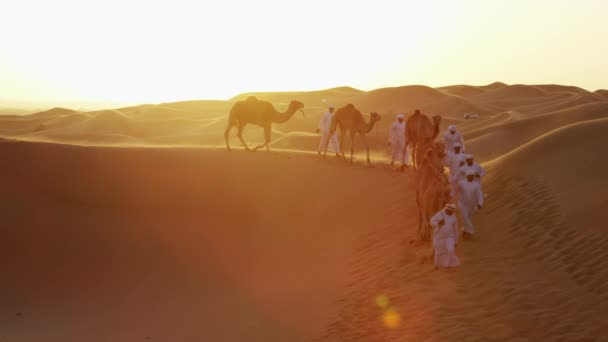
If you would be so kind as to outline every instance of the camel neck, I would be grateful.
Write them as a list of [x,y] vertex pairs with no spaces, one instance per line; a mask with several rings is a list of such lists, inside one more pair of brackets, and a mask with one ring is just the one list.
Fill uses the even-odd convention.
[[376,122],[376,121],[370,118],[370,119],[369,123],[365,124],[367,125],[366,129],[366,133],[367,133],[371,132]]
[[288,121],[295,114],[296,110],[291,107],[288,107],[286,111],[282,112],[282,113],[278,111],[275,113],[275,116],[273,122],[279,123],[283,123]]
[[277,111],[276,114],[275,118],[273,121],[277,123],[283,123],[287,121],[294,115],[296,111],[294,108],[290,107],[283,113]]

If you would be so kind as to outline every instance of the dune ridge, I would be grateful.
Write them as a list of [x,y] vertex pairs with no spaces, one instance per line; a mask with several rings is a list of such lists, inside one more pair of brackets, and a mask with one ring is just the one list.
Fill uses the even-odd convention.
[[[392,117],[399,112],[409,113],[418,108],[430,114],[443,115],[442,131],[450,124],[457,124],[465,134],[472,138],[477,137],[494,125],[538,125],[529,119],[538,116],[547,119],[549,115],[563,115],[563,111],[589,111],[591,116],[608,102],[608,98],[601,91],[589,92],[579,87],[556,85],[512,85],[496,82],[485,86],[459,85],[435,88],[419,85],[383,88],[369,91],[363,91],[349,87],[341,87],[318,91],[296,92],[250,93],[238,95],[228,101],[214,100],[198,100],[170,103],[148,104],[103,111],[81,112],[60,108],[24,116],[0,116],[0,137],[53,142],[122,145],[215,145],[224,145],[223,136],[228,111],[234,102],[252,95],[264,100],[272,101],[278,110],[284,110],[292,98],[305,102],[307,116],[296,115],[286,123],[273,127],[281,140],[276,146],[303,147],[314,150],[318,137],[311,134],[317,127],[319,118],[329,103],[335,103],[338,107],[352,102],[367,115],[374,110],[384,117],[369,135],[372,148],[377,153],[386,153],[386,142]],[[259,128],[251,126],[244,131],[246,139],[255,143],[260,142],[264,136]],[[496,139],[490,135],[485,136],[483,142],[501,145],[502,136],[496,133]],[[473,120],[464,120],[463,114],[477,114],[480,118]],[[510,150],[525,142],[516,139],[517,144],[507,144]],[[497,157],[481,151],[484,159]],[[500,148],[496,153],[504,153],[506,149]]]

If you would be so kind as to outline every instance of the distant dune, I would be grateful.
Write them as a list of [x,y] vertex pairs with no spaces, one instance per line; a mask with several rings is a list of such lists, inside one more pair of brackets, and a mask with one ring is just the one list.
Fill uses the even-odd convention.
[[[593,117],[598,115],[592,104],[600,106],[608,102],[608,96],[603,91],[589,92],[578,87],[557,85],[509,85],[499,82],[484,86],[459,85],[434,88],[419,85],[376,89],[371,91],[363,91],[349,87],[341,87],[317,91],[257,93],[241,94],[228,101],[199,100],[135,106],[95,112],[80,112],[62,108],[56,108],[43,112],[22,116],[0,116],[0,137],[28,140],[105,145],[224,145],[223,133],[228,113],[234,102],[253,96],[273,102],[278,111],[283,111],[293,99],[305,102],[306,117],[298,114],[286,123],[274,126],[275,137],[283,140],[275,142],[274,146],[309,150],[314,148],[318,140],[314,133],[321,115],[330,103],[340,106],[350,103],[355,104],[367,117],[371,111],[379,112],[383,117],[370,136],[372,148],[376,153],[385,154],[389,127],[395,115],[400,112],[408,114],[418,109],[445,117],[440,128],[444,131],[449,124],[457,124],[468,136],[476,137],[486,129],[496,129],[495,125],[508,122],[513,125],[518,121],[565,111],[576,111],[582,113],[588,109],[594,112]],[[263,138],[262,130],[251,125],[245,129],[245,138],[253,143],[261,142]],[[496,142],[512,148],[523,142],[517,140],[513,142]],[[475,114],[479,116],[477,120],[464,120],[464,114]],[[492,153],[492,159],[506,151],[500,148]],[[494,139],[486,135],[484,143],[491,143]]]
[[608,97],[608,90],[602,89],[598,90],[597,90],[594,92],[603,96]]
[[608,103],[591,103],[586,105],[582,105],[571,108],[564,109],[551,113],[526,119],[513,120],[500,124],[493,125],[477,130],[470,131],[465,134],[467,148],[471,148],[481,161],[486,161],[496,158],[544,134],[569,124],[608,117]]
[[481,94],[486,92],[488,90],[481,87],[465,85],[456,85],[454,86],[441,87],[437,88],[449,94],[463,97],[467,97]]

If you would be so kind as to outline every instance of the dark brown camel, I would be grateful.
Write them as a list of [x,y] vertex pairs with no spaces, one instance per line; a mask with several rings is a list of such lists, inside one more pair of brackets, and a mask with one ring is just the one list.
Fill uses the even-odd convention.
[[[406,124],[406,138],[407,136],[406,147],[410,146],[412,153],[412,164],[417,168],[421,160],[418,156],[420,151],[424,152],[427,147],[431,145],[439,133],[439,127],[441,120],[441,116],[436,115],[432,117],[432,123],[428,116],[420,112],[420,110],[416,110],[413,114],[408,117]],[[422,149],[417,146],[420,144],[425,144]]]
[[443,160],[444,156],[443,143],[437,142],[427,148],[425,152],[421,153],[422,159],[416,172],[416,198],[419,216],[418,231],[419,238],[423,242],[429,242],[432,237],[432,228],[430,224],[431,217],[447,204],[450,199],[450,190],[448,180],[444,170]]
[[[366,123],[360,111],[355,108],[352,104],[349,104],[337,110],[333,116],[328,136],[331,137],[339,126],[340,130],[340,138],[339,138],[341,154],[345,158],[343,145],[345,133],[350,133],[351,141],[351,149],[350,162],[353,163],[354,145],[354,138],[357,133],[360,135],[362,141],[365,146],[367,154],[367,163],[371,164],[369,153],[369,146],[366,140],[366,134],[370,132],[376,123],[382,119],[379,114],[375,112],[371,113],[369,122]],[[325,158],[329,141],[328,139],[324,148],[324,158]]]
[[268,152],[271,135],[271,127],[273,123],[283,123],[289,120],[298,110],[302,111],[304,104],[297,101],[291,101],[287,110],[282,113],[277,111],[270,102],[262,101],[252,96],[243,101],[236,102],[233,106],[230,112],[227,126],[224,134],[227,148],[229,150],[231,149],[229,143],[229,134],[233,126],[238,126],[238,131],[237,136],[247,151],[250,150],[242,137],[242,132],[247,124],[252,124],[264,128],[264,135],[265,139],[264,143],[257,146],[252,150],[255,151],[260,148],[265,147]]

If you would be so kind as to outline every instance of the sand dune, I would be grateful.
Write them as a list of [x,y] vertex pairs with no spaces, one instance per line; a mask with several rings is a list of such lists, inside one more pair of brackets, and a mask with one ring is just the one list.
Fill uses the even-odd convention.
[[[343,341],[594,340],[606,332],[608,270],[601,264],[608,250],[601,214],[607,198],[607,164],[602,158],[608,130],[608,97],[574,87],[553,85],[511,86],[498,82],[487,86],[401,87],[365,92],[346,87],[315,92],[255,94],[273,100],[278,110],[284,110],[291,99],[307,98],[306,116],[296,115],[287,124],[273,126],[273,153],[228,152],[221,148],[227,112],[234,101],[192,101],[87,112],[56,109],[31,115],[0,117],[0,136],[16,139],[0,141],[0,185],[7,195],[0,202],[5,231],[0,247],[4,273],[0,301],[0,339],[10,341],[124,341],[145,340],[266,341]],[[428,250],[416,242],[416,209],[413,170],[398,174],[386,166],[388,128],[396,111],[418,107],[443,114],[442,129],[455,122],[464,134],[468,148],[489,170],[484,182],[487,204],[475,219],[479,237],[458,245],[463,266],[457,270],[436,272],[421,258]],[[376,168],[352,167],[332,156],[325,161],[315,156],[319,136],[313,133],[329,94],[337,104],[353,102],[367,113],[376,107],[384,116],[369,136]],[[80,146],[24,142],[18,140],[58,141],[86,145],[147,146],[143,148]],[[383,310],[375,304],[379,297],[388,300],[393,326],[387,326]],[[262,141],[262,129],[250,126],[244,136],[249,143]],[[481,117],[465,121],[461,114],[475,110]]]
[[[339,318],[325,330],[322,341],[396,341],[415,340],[448,341],[494,340],[599,340],[605,335],[608,300],[606,293],[608,273],[602,263],[608,249],[608,240],[601,228],[601,209],[606,203],[608,185],[606,177],[608,163],[597,159],[597,147],[607,143],[608,119],[600,119],[564,127],[542,136],[488,165],[489,176],[484,180],[487,203],[476,219],[476,226],[481,230],[477,239],[459,245],[463,267],[453,272],[435,272],[416,262],[416,248],[407,245],[407,239],[413,239],[414,233],[406,220],[405,242],[400,248],[392,237],[400,234],[398,230],[378,231],[366,241],[367,246],[360,251],[352,273],[358,278],[351,286]],[[382,310],[375,305],[373,299],[380,294],[385,295],[400,318],[398,328],[388,329],[382,325]],[[402,249],[401,256],[392,260],[383,256],[398,248]],[[406,211],[409,205],[404,202],[401,207]]]
[[490,84],[485,86],[481,86],[481,88],[488,89],[488,90],[493,89],[497,89],[502,88],[507,86],[508,85],[502,82],[494,82]]
[[603,96],[608,97],[608,90],[602,89],[598,90],[597,90],[594,92]]
[[[518,121],[568,110],[581,111],[585,108],[594,111],[592,104],[603,105],[608,99],[600,91],[592,93],[578,87],[555,85],[512,85],[496,82],[486,86],[473,86],[461,85],[436,88],[421,86],[406,86],[363,91],[348,87],[306,92],[254,93],[241,94],[228,101],[213,101],[203,100],[144,105],[101,111],[83,113],[60,108],[25,116],[0,116],[0,136],[30,140],[44,140],[69,143],[147,145],[224,145],[223,133],[228,112],[234,102],[253,95],[272,102],[279,111],[285,110],[290,100],[296,99],[305,102],[306,116],[297,114],[285,124],[273,126],[279,139],[284,133],[291,133],[275,146],[308,149],[315,146],[315,137],[310,135],[317,128],[319,119],[329,102],[339,106],[352,102],[367,115],[374,110],[384,116],[371,133],[372,149],[385,152],[389,126],[398,112],[410,113],[417,108],[431,114],[443,115],[442,131],[450,124],[456,124],[471,137],[477,137],[478,133],[504,123]],[[264,139],[260,128],[248,126],[244,135],[254,144]],[[506,142],[507,149],[515,148],[525,141],[515,139],[513,143]],[[463,114],[476,114],[480,117],[475,120],[463,120]],[[491,157],[495,157],[505,152],[505,148],[500,148]],[[552,125],[542,132],[557,128]],[[299,142],[288,142],[293,138]]]
[[[2,189],[13,195],[3,197],[0,208],[6,224],[0,250],[4,273],[0,309],[2,338],[11,341],[108,341],[134,341],[150,336],[155,340],[272,341],[310,341],[335,317],[340,307],[335,301],[349,281],[348,261],[365,235],[399,221],[399,217],[381,201],[366,200],[361,193],[396,202],[404,196],[399,189],[409,181],[383,169],[347,168],[341,163],[282,153],[256,154],[218,150],[96,148],[13,142],[0,143]],[[387,217],[386,223],[379,223],[376,217]],[[386,189],[396,185],[395,191],[387,194]],[[44,178],[38,173],[44,164]]]
[[456,85],[452,86],[449,86],[437,88],[449,94],[463,97],[467,97],[481,94],[486,92],[488,90],[481,87],[466,85]]
[[527,119],[516,120],[500,124],[490,126],[477,130],[466,132],[464,136],[466,140],[467,148],[471,148],[480,160],[485,161],[496,158],[548,132],[566,125],[578,122],[608,117],[608,102],[583,105],[566,109]]

